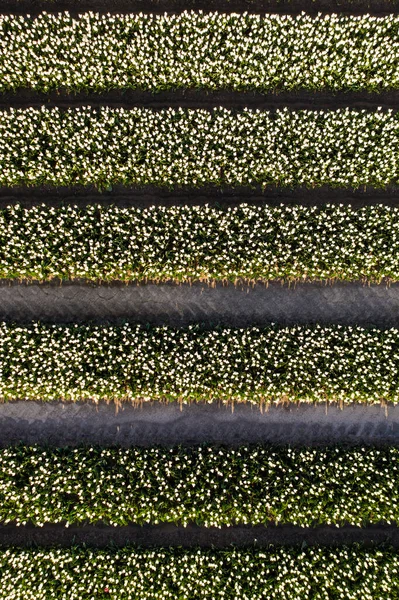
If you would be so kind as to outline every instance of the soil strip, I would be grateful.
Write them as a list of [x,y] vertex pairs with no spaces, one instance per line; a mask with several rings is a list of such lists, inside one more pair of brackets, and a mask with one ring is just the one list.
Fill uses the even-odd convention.
[[140,407],[125,403],[118,407],[113,404],[82,402],[56,402],[46,403],[22,400],[0,404],[0,447],[20,444],[41,444],[53,447],[91,445],[131,447],[136,446],[146,447],[157,445],[169,447],[180,444],[190,446],[204,443],[221,444],[232,446],[257,443],[272,444],[288,444],[292,446],[324,446],[330,444],[381,446],[399,446],[399,406],[362,405],[358,404],[347,405],[342,408],[333,404],[301,404],[273,405],[262,412],[257,405],[237,404],[233,407],[214,403],[196,403],[181,406],[177,403],[144,402]]
[[260,14],[272,13],[285,14],[299,14],[303,11],[313,15],[321,12],[326,14],[337,13],[359,15],[367,13],[381,16],[397,12],[399,8],[399,0],[316,0],[269,0],[81,0],[77,3],[73,0],[58,0],[54,1],[42,0],[2,0],[1,10],[3,14],[29,14],[33,16],[45,10],[50,13],[55,13],[66,10],[75,15],[91,10],[102,13],[138,13],[136,12],[163,14],[164,12],[173,13],[179,13],[185,10],[202,10],[206,12],[217,11],[220,13],[245,12]]
[[26,283],[3,280],[0,284],[0,319],[25,324],[35,320],[48,323],[81,323],[85,322],[119,324],[128,321],[136,323],[182,327],[197,323],[238,327],[263,326],[274,322],[282,325],[305,324],[332,324],[386,327],[399,327],[399,282],[391,285],[365,285],[360,282],[337,282],[333,284],[310,282],[283,285],[279,282],[272,282],[267,286],[261,282],[253,285],[215,283],[213,287],[205,283],[181,284],[166,283],[128,284],[121,283],[96,285],[78,281],[74,282]]
[[383,91],[379,93],[361,91],[343,92],[302,90],[298,91],[285,91],[264,93],[249,91],[215,91],[196,89],[161,91],[156,93],[140,90],[113,90],[102,93],[69,93],[64,90],[47,94],[32,90],[21,89],[16,92],[0,93],[0,109],[33,107],[38,108],[44,105],[48,108],[57,106],[64,109],[88,105],[94,108],[104,107],[129,109],[137,106],[158,110],[166,107],[199,108],[209,109],[222,106],[233,110],[247,108],[266,110],[276,110],[287,106],[292,109],[323,110],[345,108],[376,110],[380,107],[385,110],[390,109],[399,110],[399,90]]
[[154,526],[137,526],[133,525],[116,527],[112,526],[98,525],[71,526],[67,528],[61,524],[40,527],[38,528],[29,525],[19,527],[11,525],[0,526],[0,548],[14,546],[25,547],[35,545],[42,547],[69,547],[76,544],[85,544],[89,547],[105,548],[112,545],[122,547],[130,544],[145,547],[171,547],[175,546],[187,548],[224,548],[233,544],[238,547],[266,547],[270,545],[283,546],[336,546],[360,543],[368,547],[384,544],[399,549],[399,527],[387,525],[376,525],[359,528],[350,525],[339,528],[331,526],[321,526],[313,528],[302,528],[298,526],[238,526],[218,528],[208,528],[192,525],[181,527],[167,524]]
[[392,186],[385,189],[374,189],[370,188],[353,190],[347,189],[335,189],[326,186],[314,189],[304,188],[278,188],[271,186],[262,191],[260,187],[254,188],[240,187],[223,189],[210,186],[197,189],[180,189],[170,190],[153,186],[140,187],[115,185],[111,191],[102,192],[92,187],[85,187],[57,188],[48,186],[30,187],[17,186],[13,188],[0,188],[0,209],[17,204],[28,208],[42,204],[55,207],[74,205],[82,208],[94,204],[144,208],[151,206],[202,206],[207,204],[211,206],[232,207],[245,203],[251,205],[289,205],[320,206],[328,203],[350,205],[356,208],[381,204],[395,207],[399,205],[399,188]]

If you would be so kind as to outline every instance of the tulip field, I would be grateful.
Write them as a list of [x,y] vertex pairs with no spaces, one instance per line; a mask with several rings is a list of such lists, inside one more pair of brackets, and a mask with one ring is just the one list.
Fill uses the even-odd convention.
[[199,87],[206,89],[222,88],[267,90],[272,89],[357,89],[376,90],[399,87],[399,73],[396,65],[399,22],[397,14],[384,17],[361,16],[320,15],[314,18],[302,13],[297,16],[275,15],[200,13],[185,11],[180,14],[163,14],[102,15],[90,12],[74,18],[67,12],[55,14],[44,13],[37,18],[10,16],[0,17],[0,40],[4,49],[0,59],[0,91],[24,87],[48,91],[62,86],[72,90],[101,90],[135,88],[159,90],[165,89]]
[[123,598],[127,600],[151,600],[158,598],[173,600],[178,597],[205,600],[212,598],[228,598],[232,600],[263,600],[267,598],[274,600],[300,600],[332,598],[339,600],[358,600],[382,598],[398,599],[399,587],[398,578],[399,560],[397,554],[387,550],[352,548],[274,548],[268,551],[245,549],[207,550],[157,549],[145,550],[128,547],[119,549],[95,550],[75,546],[69,549],[8,549],[0,555],[1,597],[19,600],[46,600],[53,597],[62,600],[88,600],[92,598]]
[[243,203],[237,207],[223,208],[204,206],[152,206],[147,209],[92,205],[84,209],[71,205],[57,209],[44,205],[27,208],[15,205],[0,211],[0,275],[5,279],[51,280],[55,278],[65,280],[80,278],[93,281],[165,281],[222,280],[234,282],[239,279],[258,281],[283,280],[366,280],[370,282],[399,282],[399,209],[381,205],[355,209],[341,205],[326,205],[319,207],[289,206],[250,206]]
[[96,402],[111,400],[137,402],[158,400],[190,403],[194,401],[246,402],[260,405],[283,402],[317,402],[364,403],[399,402],[399,330],[341,326],[306,326],[235,329],[218,327],[209,329],[196,325],[181,329],[126,324],[122,326],[88,325],[57,326],[34,323],[28,326],[14,326],[3,322],[0,326],[0,359],[2,367],[1,397],[9,401],[21,398],[51,402],[60,399],[70,401],[88,400]]
[[173,523],[186,525],[193,523],[207,527],[218,527],[242,524],[290,524],[308,527],[325,524],[338,526],[346,524],[359,526],[372,523],[399,523],[399,448],[336,447],[308,448],[273,447],[255,445],[236,448],[204,446],[189,448],[106,448],[90,447],[55,449],[39,447],[17,447],[0,449],[0,523],[14,522],[20,526],[30,521],[37,526],[52,523],[74,524],[104,522],[112,525]]
[[355,188],[366,185],[381,187],[399,183],[399,119],[397,113],[389,109],[372,111],[343,109],[323,111],[282,109],[275,112],[247,109],[238,112],[223,108],[195,109],[101,108],[97,110],[87,106],[63,110],[43,107],[39,109],[31,108],[0,111],[0,185],[93,185],[104,190],[115,184],[169,187],[216,185],[237,187],[241,185],[266,187],[272,185],[312,187],[326,185]]
[[[397,0],[342,1],[336,13],[318,0],[287,3],[233,1],[232,9],[166,0],[155,3],[95,0],[73,6],[59,0],[8,0],[0,9],[0,600],[399,600],[399,330],[394,326],[399,308],[399,16]],[[317,291],[324,321],[314,318],[310,297],[302,320],[264,320],[258,315],[283,314],[283,296],[272,293],[280,285],[299,315],[298,282]],[[94,321],[63,315],[56,299],[73,302],[76,316],[93,286]],[[213,288],[229,287],[248,324],[239,328]],[[173,309],[178,316],[196,313],[190,324],[178,327],[168,319],[168,289],[184,290]],[[53,302],[48,320],[27,320],[27,287],[35,302]],[[344,296],[363,284],[379,291],[357,311]],[[290,443],[270,444],[270,427],[281,427],[276,410],[286,411]],[[298,445],[295,431],[319,426],[326,439]],[[214,415],[215,425],[198,444],[184,431],[203,430],[202,415]],[[337,427],[324,417],[332,405],[352,416]],[[140,295],[127,302],[122,288],[140,284]],[[103,444],[88,440],[90,409],[99,414],[90,424]],[[233,421],[238,441],[226,443],[228,423]],[[60,447],[53,432],[65,426],[66,446]],[[372,422],[380,408],[392,428]],[[101,411],[107,403],[116,413],[111,424]],[[159,432],[169,430],[179,439],[168,445]],[[253,318],[245,299],[253,289]],[[21,318],[10,319],[10,298]],[[329,302],[341,319],[327,318]],[[265,285],[272,291],[266,300],[257,290]],[[64,423],[75,423],[75,442]],[[157,319],[139,320],[140,309]],[[46,290],[56,286],[61,290],[47,299]],[[246,410],[256,412],[260,419],[249,421]],[[340,444],[329,438],[329,425]]]

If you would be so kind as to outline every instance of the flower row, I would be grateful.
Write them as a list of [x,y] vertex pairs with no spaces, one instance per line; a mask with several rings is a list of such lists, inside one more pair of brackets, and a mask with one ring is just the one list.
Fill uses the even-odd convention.
[[0,522],[20,525],[29,522],[37,526],[47,523],[105,523],[113,525],[173,523],[186,525],[193,522],[207,527],[216,527],[246,524],[286,523],[306,527],[324,524],[340,526],[346,524],[360,526],[371,523],[399,523],[399,448],[346,448],[342,447],[304,448],[258,446],[233,448],[204,446],[192,448],[106,448],[90,447],[72,448],[14,447],[0,450]]
[[206,206],[182,207],[119,208],[112,206],[93,205],[83,209],[73,206],[54,209],[42,205],[27,209],[17,205],[0,211],[0,277],[43,280],[84,278],[90,280],[173,280],[214,279],[234,281],[238,278],[252,280],[291,279],[366,279],[370,281],[399,280],[399,209],[379,205],[355,210],[351,207],[328,205],[321,208],[298,206],[250,206],[243,204],[237,207],[223,209]]
[[322,402],[328,400],[343,402],[399,402],[399,329],[384,330],[337,326],[304,326],[237,329],[227,328],[208,329],[197,326],[181,329],[163,327],[82,325],[64,326],[33,324],[25,327],[1,323],[0,328],[0,399],[67,400],[177,400],[183,402],[218,399],[224,402],[247,401],[255,403],[287,401]]
[[95,110],[88,106],[75,109],[12,109],[0,112],[0,185],[9,186],[20,184],[86,185],[91,184],[104,188],[113,184],[151,184],[168,187],[213,185],[295,185],[318,186],[325,184],[339,187],[369,185],[380,187],[399,182],[399,116],[393,111],[340,110],[320,111],[283,109],[272,112],[246,109],[237,112],[226,109],[171,109],[153,110],[144,108],[122,109],[103,108]]
[[68,13],[42,14],[35,18],[27,16],[0,16],[0,91],[28,87],[45,91],[61,88],[72,90],[101,90],[135,88],[154,90],[177,88],[233,89],[237,90],[316,89],[355,89],[377,90],[399,87],[399,72],[397,65],[399,58],[399,17],[393,14],[383,17],[365,15],[358,17],[330,14],[311,17],[303,13],[299,16],[203,13],[185,12],[175,15],[134,14],[126,15],[102,15],[90,12],[74,18]]
[[300,600],[333,598],[337,600],[395,600],[399,597],[399,557],[396,551],[388,548],[364,548],[360,546],[338,547],[289,548],[204,550],[200,549],[186,550],[178,548],[136,549],[132,547],[93,549],[75,546],[67,549],[12,548],[0,551],[0,600],[91,600],[95,598],[115,600],[187,600],[195,598],[199,600]]

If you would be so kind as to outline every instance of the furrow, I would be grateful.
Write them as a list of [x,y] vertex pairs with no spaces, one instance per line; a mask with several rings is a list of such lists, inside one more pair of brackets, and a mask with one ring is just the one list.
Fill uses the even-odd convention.
[[124,447],[139,446],[149,447],[155,445],[172,446],[178,444],[190,446],[202,443],[225,444],[233,446],[251,443],[289,444],[293,446],[323,446],[327,444],[399,445],[399,406],[359,405],[347,405],[341,410],[337,405],[305,405],[271,406],[268,411],[261,412],[258,407],[240,404],[233,408],[216,404],[194,404],[181,406],[176,403],[144,403],[140,408],[125,403],[117,409],[113,404],[72,403],[52,402],[17,401],[0,404],[0,447],[21,443],[27,444],[47,444],[51,446],[73,446],[95,444],[105,446],[120,445]]
[[22,283],[3,280],[0,284],[0,319],[25,324],[33,320],[49,323],[82,323],[87,322],[120,324],[125,321],[182,327],[199,322],[211,325],[218,324],[237,327],[264,326],[274,322],[282,325],[305,324],[331,324],[373,326],[385,328],[399,326],[399,284],[385,285],[365,285],[360,282],[337,282],[333,284],[318,282],[307,282],[288,285],[273,281],[267,286],[262,283],[249,286],[242,282],[236,285],[217,282],[213,288],[206,283],[180,284],[167,283],[127,284],[120,283],[96,285],[83,282]]
[[362,528],[347,526],[339,528],[328,526],[309,528],[290,526],[265,527],[261,526],[238,526],[219,528],[208,528],[191,525],[184,527],[169,525],[145,526],[123,526],[119,527],[99,525],[71,526],[67,528],[62,525],[45,525],[41,528],[7,525],[0,527],[0,549],[12,546],[25,547],[35,545],[42,547],[69,547],[76,544],[84,544],[89,547],[103,548],[112,545],[120,547],[132,544],[144,547],[223,548],[227,548],[233,544],[238,547],[267,547],[272,544],[278,546],[322,546],[327,547],[360,543],[367,547],[386,544],[394,548],[399,548],[399,528],[387,525],[370,526]]

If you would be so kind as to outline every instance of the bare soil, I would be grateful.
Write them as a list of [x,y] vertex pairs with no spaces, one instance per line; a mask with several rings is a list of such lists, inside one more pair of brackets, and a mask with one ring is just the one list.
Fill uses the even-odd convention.
[[202,443],[222,444],[233,446],[251,443],[266,443],[296,446],[320,446],[334,444],[382,446],[386,445],[399,446],[399,406],[363,405],[359,404],[347,405],[343,409],[333,404],[300,404],[274,405],[262,412],[257,405],[237,404],[233,407],[214,403],[196,403],[181,406],[177,403],[147,402],[140,406],[124,403],[117,408],[114,404],[81,402],[39,402],[21,401],[0,403],[0,447],[18,444],[43,444],[56,447],[67,446],[92,445],[110,446],[119,445],[124,447],[161,445],[167,447],[179,444],[190,446]]
[[350,205],[356,208],[378,204],[382,204],[394,207],[399,205],[399,186],[390,186],[384,189],[363,188],[359,189],[341,189],[324,186],[317,188],[279,188],[271,186],[263,190],[259,186],[254,188],[239,186],[232,188],[218,188],[213,185],[195,189],[181,188],[171,190],[154,186],[141,187],[116,185],[111,191],[99,191],[93,186],[58,187],[44,186],[29,187],[25,186],[0,187],[0,210],[10,205],[19,204],[27,208],[41,204],[57,207],[73,204],[82,208],[92,204],[99,204],[104,206],[113,205],[121,207],[134,207],[145,208],[151,206],[196,206],[205,205],[226,207],[235,206],[244,203],[252,205],[266,205],[277,206],[281,204],[289,205],[320,206],[328,203]]
[[24,324],[36,320],[48,323],[83,323],[87,322],[120,324],[126,321],[182,327],[195,323],[203,323],[211,326],[217,324],[236,327],[265,326],[271,322],[287,325],[312,323],[388,327],[399,327],[399,284],[383,285],[365,285],[360,282],[337,282],[330,284],[319,282],[304,282],[290,285],[279,282],[261,283],[250,285],[240,282],[236,285],[218,282],[211,286],[205,283],[196,282],[192,284],[118,283],[96,285],[82,281],[51,282],[42,284],[2,280],[0,284],[0,319]]
[[77,4],[76,0],[2,0],[2,6],[1,10],[3,14],[28,14],[35,15],[44,10],[55,13],[60,11],[67,10],[75,15],[89,10],[102,13],[123,13],[148,12],[160,14],[167,13],[179,13],[185,10],[197,10],[225,12],[248,12],[260,14],[270,13],[297,14],[304,11],[310,14],[339,12],[345,14],[365,14],[384,15],[397,12],[399,5],[398,0],[280,0],[80,0]]
[[191,525],[184,527],[166,524],[154,526],[138,526],[132,525],[117,527],[102,525],[89,525],[65,527],[61,524],[53,525],[49,524],[40,528],[31,526],[0,525],[0,548],[15,546],[25,547],[34,545],[44,547],[69,547],[76,544],[84,544],[89,547],[103,548],[112,545],[119,547],[133,545],[142,547],[225,548],[230,546],[263,548],[270,545],[279,546],[336,546],[360,543],[367,547],[384,544],[399,549],[399,528],[391,525],[374,525],[361,528],[346,526],[339,528],[331,526],[321,526],[313,528],[302,528],[298,526],[283,525],[275,526],[239,526],[218,528],[212,527],[208,528]]
[[202,89],[188,89],[153,92],[141,90],[113,90],[101,93],[71,92],[62,89],[48,94],[28,89],[21,89],[14,92],[0,93],[0,109],[32,107],[39,108],[44,105],[49,108],[56,106],[64,109],[88,104],[94,108],[105,106],[113,108],[132,108],[136,106],[151,108],[155,110],[166,107],[199,108],[209,109],[222,106],[233,110],[247,108],[273,110],[287,106],[293,109],[303,109],[316,110],[346,108],[375,110],[380,106],[383,110],[392,109],[399,110],[399,90],[386,90],[379,92],[351,91],[312,91],[308,90],[267,92],[222,90],[214,91]]

